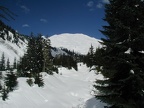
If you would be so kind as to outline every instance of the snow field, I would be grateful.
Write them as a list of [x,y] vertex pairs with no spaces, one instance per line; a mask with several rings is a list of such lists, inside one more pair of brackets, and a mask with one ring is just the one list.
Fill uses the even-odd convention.
[[96,75],[94,71],[89,72],[89,68],[85,67],[87,66],[79,62],[78,67],[78,71],[73,70],[75,69],[69,70],[67,70],[67,69],[63,67],[59,68],[59,74],[54,74],[53,76],[47,75],[47,74],[43,72],[42,74],[44,77],[45,86],[42,88],[35,85],[31,87],[26,83],[27,78],[18,78],[19,85],[17,89],[9,94],[9,99],[6,101],[4,101],[0,100],[0,108],[103,108],[103,104],[101,103],[97,100],[91,95],[93,80],[94,82],[95,78],[102,78],[102,76],[100,75]]

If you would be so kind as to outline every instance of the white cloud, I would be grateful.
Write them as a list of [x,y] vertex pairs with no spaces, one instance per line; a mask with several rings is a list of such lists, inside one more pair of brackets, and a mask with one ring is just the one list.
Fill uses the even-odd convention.
[[91,2],[90,0],[87,4],[87,7],[91,8],[88,10],[92,11],[95,10],[95,6],[100,9],[104,7],[104,5],[109,3],[109,0],[99,0],[99,1],[95,3],[95,2],[91,0]]
[[31,27],[27,24],[23,24],[22,27]]
[[100,9],[104,7],[104,5],[109,3],[109,0],[102,0],[98,2],[96,6],[97,8],[101,8]]
[[108,4],[109,2],[109,0],[102,0],[102,3],[104,3]]
[[93,7],[94,3],[93,1],[89,1],[87,4],[88,7]]
[[24,10],[25,13],[31,12],[29,11],[31,10],[27,7],[23,5],[23,6],[20,7]]
[[98,8],[103,8],[103,4],[101,3],[99,3],[95,6]]
[[47,20],[42,18],[39,20],[44,23],[47,23]]

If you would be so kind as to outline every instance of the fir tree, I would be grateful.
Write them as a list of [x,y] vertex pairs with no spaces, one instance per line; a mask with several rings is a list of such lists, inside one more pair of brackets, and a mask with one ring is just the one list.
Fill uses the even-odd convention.
[[43,46],[42,39],[43,41],[42,36],[43,35],[39,34],[38,35],[36,39],[36,44],[37,42],[35,50],[36,56],[36,63],[38,72],[42,72],[43,70],[44,54],[43,56]]
[[3,75],[2,77],[2,72],[0,72],[0,92],[2,89],[2,81]]
[[[24,72],[23,74],[24,70],[24,67],[22,57],[20,57],[19,61],[17,63],[17,73],[19,77],[24,77]],[[24,55],[24,57],[25,57],[25,56]]]
[[103,40],[103,48],[98,50],[96,57],[97,58],[101,58],[101,62],[100,59],[98,59],[96,62],[99,68],[98,69],[102,73],[105,78],[104,80],[97,80],[95,85],[94,86],[95,88],[99,90],[99,92],[96,96],[98,99],[111,105],[111,108],[143,108],[144,106],[144,91],[143,93],[144,87],[144,53],[141,52],[144,51],[144,1],[140,0],[108,0],[110,1],[110,3],[106,5],[106,9],[105,10],[106,14],[104,20],[108,22],[108,25],[103,27],[104,29],[105,30],[101,31],[106,37],[107,38],[101,40]]
[[3,101],[6,101],[4,100],[8,99],[8,95],[9,91],[7,89],[5,85],[4,85],[3,89],[2,87],[1,96]]
[[0,66],[0,70],[4,71],[5,69],[5,58],[4,53],[2,53]]
[[8,71],[10,68],[10,62],[8,57],[7,62],[7,67],[6,67]]
[[[39,36],[33,36],[33,34],[31,34],[31,36],[29,40],[27,51],[21,60],[18,64],[18,68],[19,74],[27,77],[32,76],[35,78],[35,83],[39,85],[40,86],[44,85],[42,83],[43,81],[41,76],[39,75],[41,71],[47,72],[47,73],[52,75],[53,74],[52,69],[56,69],[54,68],[53,67],[53,66],[51,58],[50,44],[50,40],[48,39],[47,39],[40,34],[37,35]],[[26,82],[31,83],[31,80],[29,80]]]
[[[36,56],[36,49],[37,45],[36,44],[36,40],[32,32],[31,34],[28,45],[27,53],[25,55],[26,60],[27,59],[24,64],[25,66],[26,64],[26,70],[29,71],[30,69],[30,72],[34,72],[37,67],[36,65],[37,61]],[[23,61],[25,60],[24,58]]]
[[11,91],[12,91],[16,88],[18,84],[17,80],[17,76],[11,71],[9,72],[7,72],[5,79],[5,85],[6,85],[8,90]]
[[43,59],[43,72],[46,72],[51,75],[53,74],[52,70],[53,66],[52,61],[50,57],[51,57],[51,53],[50,44],[50,40],[48,39],[44,39],[43,37],[42,42],[43,49],[42,49],[44,61]]
[[28,82],[29,86],[33,86],[34,83],[32,78],[28,78],[30,79],[27,79],[27,84]]
[[94,49],[92,45],[91,46],[89,49],[89,51],[87,55],[86,54],[87,57],[87,61],[86,59],[87,66],[91,68],[93,66],[94,62]]
[[41,76],[39,73],[35,75],[34,79],[35,79],[34,83],[38,85],[39,87],[43,87],[44,86],[44,82],[42,78],[42,74]]
[[17,67],[16,57],[14,58],[13,69],[14,69],[18,68]]

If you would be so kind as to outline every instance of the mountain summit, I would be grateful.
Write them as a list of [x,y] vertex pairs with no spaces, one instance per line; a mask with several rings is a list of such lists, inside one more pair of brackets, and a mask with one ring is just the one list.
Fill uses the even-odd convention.
[[63,33],[64,34],[54,35],[49,38],[51,41],[51,46],[59,48],[66,48],[72,51],[74,51],[78,53],[85,54],[87,54],[91,45],[95,48],[99,47],[101,46],[99,42],[100,40],[97,39],[84,34],[77,34],[79,33],[75,34]]

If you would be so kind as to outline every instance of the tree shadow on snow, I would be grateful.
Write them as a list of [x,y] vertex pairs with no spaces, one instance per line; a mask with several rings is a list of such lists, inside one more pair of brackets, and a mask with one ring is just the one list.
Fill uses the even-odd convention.
[[99,101],[101,100],[99,100],[94,97],[86,101],[85,108],[105,108],[103,107],[107,105],[106,104],[101,102]]

